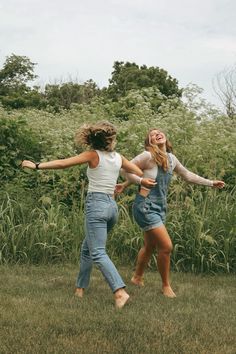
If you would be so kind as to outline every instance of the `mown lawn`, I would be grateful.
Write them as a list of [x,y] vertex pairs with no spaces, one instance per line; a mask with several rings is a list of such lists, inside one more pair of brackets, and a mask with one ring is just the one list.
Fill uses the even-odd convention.
[[81,300],[73,296],[74,286],[77,269],[75,265],[40,266],[14,266],[0,266],[0,354],[40,353],[93,354],[98,353],[102,354],[135,353],[144,354],[148,353],[163,354],[236,354],[236,290],[235,275],[205,276],[176,273],[172,274],[172,285],[178,296],[175,300],[164,298],[160,292],[160,280],[156,272],[146,272],[145,288],[138,289],[128,283],[132,272],[130,268],[118,267],[127,284],[127,289],[131,296],[131,302],[122,310],[116,310],[113,305],[113,298],[111,292],[98,271],[94,269],[90,287],[85,297]]

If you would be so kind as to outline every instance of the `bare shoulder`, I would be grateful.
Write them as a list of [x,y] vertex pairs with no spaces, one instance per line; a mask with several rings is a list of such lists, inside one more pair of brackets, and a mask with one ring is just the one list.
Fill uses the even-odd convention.
[[88,150],[87,153],[88,161],[97,163],[98,160],[99,162],[99,153],[95,150]]
[[96,150],[95,150],[89,150],[85,152],[89,155],[87,156],[96,157],[98,156],[98,154]]
[[93,161],[97,159],[98,159],[98,155],[96,151],[94,150],[88,150],[83,152],[78,155],[77,154],[77,158],[80,160],[81,158],[84,162],[88,162]]

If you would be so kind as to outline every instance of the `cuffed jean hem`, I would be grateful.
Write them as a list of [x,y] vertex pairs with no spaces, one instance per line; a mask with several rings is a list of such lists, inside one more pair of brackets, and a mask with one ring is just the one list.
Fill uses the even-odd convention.
[[[114,285],[112,280],[111,282],[110,279],[106,279],[108,278],[104,276],[105,279],[114,294],[117,290],[127,287],[126,286],[126,285],[123,281],[119,282],[116,282]],[[77,289],[78,288],[81,288],[86,289],[89,285],[89,281],[85,281],[81,279],[80,280],[78,276],[78,278],[75,285]],[[98,268],[100,271],[102,270],[98,267]],[[117,274],[119,277],[118,271]]]
[[114,293],[118,290],[121,289],[126,288],[126,285],[124,284],[122,285],[117,287],[113,290],[112,288],[112,292]]
[[75,285],[77,289],[78,288],[82,288],[84,289],[88,288],[89,285],[85,285],[80,281],[76,281]]

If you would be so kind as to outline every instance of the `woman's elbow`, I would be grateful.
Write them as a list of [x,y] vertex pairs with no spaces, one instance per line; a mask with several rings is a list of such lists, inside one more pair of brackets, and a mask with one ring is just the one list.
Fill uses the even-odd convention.
[[136,167],[132,172],[133,173],[140,177],[144,176],[143,175],[143,171],[139,168]]
[[139,170],[139,173],[137,175],[140,177],[144,176],[143,175],[143,171],[141,170]]
[[68,163],[65,163],[67,162],[63,160],[59,160],[57,164],[57,168],[60,169],[65,169],[69,167]]

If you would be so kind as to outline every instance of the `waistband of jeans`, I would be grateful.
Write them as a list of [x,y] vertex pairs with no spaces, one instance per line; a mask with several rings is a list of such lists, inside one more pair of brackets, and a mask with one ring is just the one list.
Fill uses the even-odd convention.
[[114,194],[110,194],[102,192],[89,192],[87,193],[87,197],[90,196],[106,196],[114,199]]

